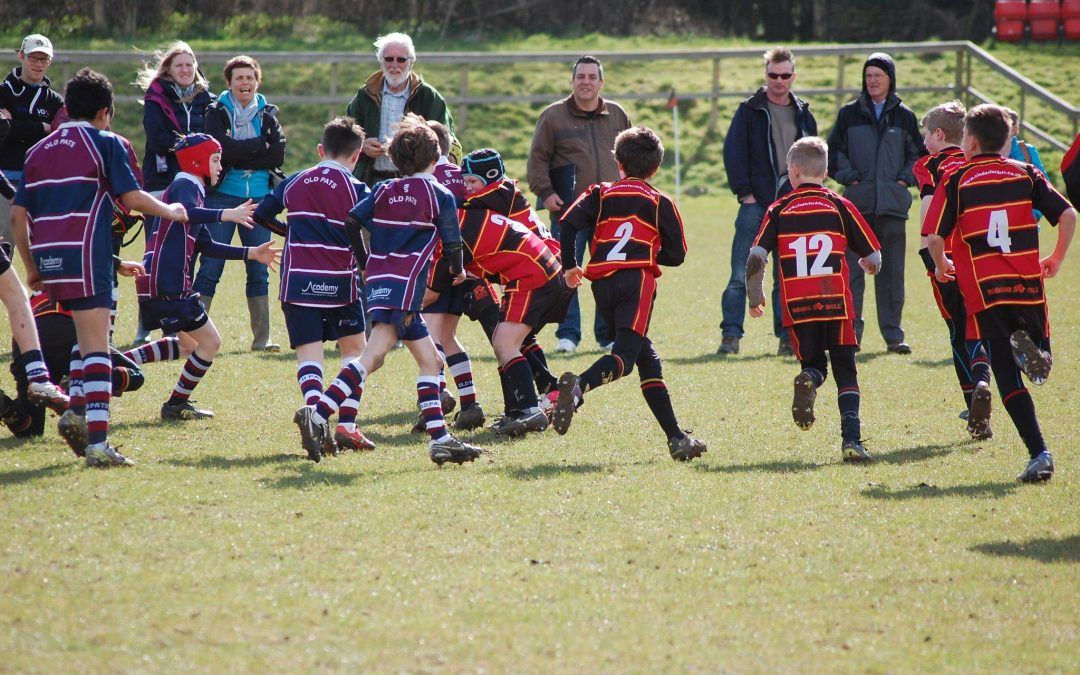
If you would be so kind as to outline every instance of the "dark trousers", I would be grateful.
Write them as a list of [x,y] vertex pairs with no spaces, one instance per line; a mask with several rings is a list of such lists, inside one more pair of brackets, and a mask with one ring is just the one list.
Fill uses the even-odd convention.
[[[874,281],[874,287],[879,329],[887,344],[898,343],[904,341],[904,332],[901,325],[904,300],[904,269],[906,246],[905,219],[889,215],[866,216],[867,222],[881,244],[882,266]],[[854,323],[855,332],[861,345],[864,325],[863,316],[863,301],[866,282],[864,272],[858,264],[859,256],[849,251],[848,264],[850,272],[850,287],[853,297],[855,318]]]

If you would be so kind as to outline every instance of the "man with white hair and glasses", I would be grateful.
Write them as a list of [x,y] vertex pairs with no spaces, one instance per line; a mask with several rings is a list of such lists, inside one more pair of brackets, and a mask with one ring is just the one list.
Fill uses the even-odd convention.
[[400,176],[388,153],[389,142],[405,113],[412,112],[430,121],[436,121],[445,125],[453,132],[454,128],[452,116],[442,95],[412,69],[416,59],[416,51],[411,37],[403,33],[392,33],[378,37],[374,44],[381,69],[370,76],[349,103],[346,114],[362,126],[367,136],[354,172],[355,176],[369,185]]

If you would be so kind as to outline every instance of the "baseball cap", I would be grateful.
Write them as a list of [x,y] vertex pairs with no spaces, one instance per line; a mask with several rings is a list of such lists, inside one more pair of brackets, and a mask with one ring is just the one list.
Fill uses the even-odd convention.
[[54,56],[53,46],[50,40],[42,34],[32,34],[25,37],[22,43],[19,51],[27,55],[40,52],[45,54],[51,58]]

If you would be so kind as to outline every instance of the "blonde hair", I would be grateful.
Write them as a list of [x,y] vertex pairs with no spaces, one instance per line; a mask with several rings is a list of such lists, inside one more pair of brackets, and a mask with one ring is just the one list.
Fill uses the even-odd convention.
[[921,126],[931,133],[940,128],[943,132],[945,141],[958,146],[962,139],[964,127],[964,119],[966,111],[962,103],[958,99],[932,107],[921,119]]
[[828,145],[821,137],[810,136],[799,139],[792,145],[787,154],[787,163],[798,167],[802,174],[812,177],[822,176],[826,175],[828,166]]
[[148,89],[154,80],[161,78],[171,81],[167,74],[167,70],[175,57],[181,54],[187,54],[192,57],[195,69],[195,78],[194,83],[196,87],[209,91],[209,83],[199,70],[197,58],[193,50],[186,42],[178,40],[169,45],[164,51],[158,50],[152,54],[153,61],[144,62],[143,68],[138,71],[134,84],[144,90]]

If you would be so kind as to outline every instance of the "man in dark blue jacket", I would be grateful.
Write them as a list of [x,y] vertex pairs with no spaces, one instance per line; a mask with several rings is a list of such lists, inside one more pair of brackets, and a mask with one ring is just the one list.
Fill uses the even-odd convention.
[[[776,47],[764,53],[766,84],[739,105],[725,139],[724,162],[730,188],[739,201],[731,252],[731,276],[722,296],[722,340],[717,354],[738,354],[746,311],[745,268],[749,251],[769,205],[791,190],[787,177],[786,155],[791,145],[799,138],[817,135],[817,125],[807,103],[790,92],[796,77],[794,55],[785,47]],[[778,355],[793,355],[792,349],[780,315],[779,286],[774,283],[772,304],[774,333],[780,340]],[[774,281],[777,266],[773,265]]]
[[[910,353],[901,324],[904,301],[905,223],[912,201],[909,188],[917,183],[912,169],[916,160],[927,154],[916,116],[896,95],[895,66],[889,54],[872,53],[863,66],[863,86],[861,95],[841,108],[828,140],[830,154],[829,175],[845,187],[843,193],[860,211],[881,243],[882,267],[875,280],[875,293],[879,328],[890,352],[902,354]],[[859,265],[849,264],[851,287],[855,312],[855,331],[861,345],[864,324],[862,317],[865,277]]]

